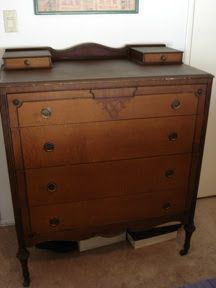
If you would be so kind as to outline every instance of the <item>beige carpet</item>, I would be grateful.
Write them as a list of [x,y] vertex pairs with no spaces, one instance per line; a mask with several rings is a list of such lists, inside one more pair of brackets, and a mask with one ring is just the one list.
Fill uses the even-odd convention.
[[[30,249],[31,254],[29,262],[29,266],[31,277],[31,287],[46,288],[52,287],[73,288],[172,288],[210,278],[216,278],[216,197],[212,198],[198,200],[195,221],[197,229],[192,238],[191,244],[191,248],[188,255],[183,257],[179,256],[179,251],[182,247],[184,239],[184,234],[182,230],[179,232],[177,240],[173,240],[135,250],[126,242],[116,244],[106,247],[96,249],[79,254],[78,251],[65,254],[57,254],[53,252],[41,250],[34,248]],[[15,257],[17,250],[17,245],[14,227],[2,227],[0,230],[0,288],[14,288],[22,287],[21,271],[19,262]]]

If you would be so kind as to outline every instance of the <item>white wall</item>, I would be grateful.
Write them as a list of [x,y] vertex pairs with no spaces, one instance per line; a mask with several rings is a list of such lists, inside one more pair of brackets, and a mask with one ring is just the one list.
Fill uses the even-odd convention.
[[[47,16],[43,15],[34,15],[33,0],[8,0],[6,1],[0,1],[0,53],[2,53],[4,48],[15,47],[48,46],[59,49],[68,47],[85,42],[94,42],[114,47],[120,47],[132,43],[164,43],[173,48],[184,50],[186,41],[187,16],[189,0],[139,0],[139,14],[76,15],[51,15]],[[0,223],[6,223],[11,221],[12,213],[10,194],[6,172],[5,156],[4,154],[3,141],[0,133],[0,154],[1,152],[0,169]],[[4,33],[3,16],[2,10],[17,10],[19,32],[15,33]]]
[[[194,17],[194,21],[192,39],[190,64],[196,67],[209,72],[216,76],[216,0],[196,0],[196,3]],[[199,188],[199,196],[205,196],[216,195],[216,170],[215,166],[216,160],[216,130],[215,126],[216,120],[216,79],[214,79],[213,84],[213,88],[211,98],[210,111],[209,115],[208,126],[205,145],[204,155]]]
[[[95,42],[116,47],[131,43],[152,42],[166,42],[167,44],[176,48],[184,49],[187,10],[188,0],[139,0],[139,14],[122,14],[64,15],[34,15],[33,4],[33,0],[8,0],[6,1],[0,1],[0,39],[1,37],[0,47],[37,46],[51,46],[54,48],[65,48],[75,44],[79,44],[85,42]],[[17,10],[18,17],[19,33],[4,33],[3,28],[3,23],[2,10],[11,10]]]
[[[0,129],[0,224],[4,225],[5,224],[9,224],[14,223],[14,219],[12,206],[11,201],[10,188],[7,168],[5,151],[4,146],[4,142],[3,138],[2,129]],[[2,127],[1,122],[1,117],[0,120],[0,127]]]

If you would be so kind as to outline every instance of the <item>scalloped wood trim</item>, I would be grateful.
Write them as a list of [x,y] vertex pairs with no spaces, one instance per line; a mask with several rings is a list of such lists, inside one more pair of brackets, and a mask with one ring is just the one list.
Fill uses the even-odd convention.
[[129,55],[129,48],[133,46],[134,47],[165,47],[165,44],[132,44],[119,48],[114,48],[99,44],[95,43],[83,43],[85,44],[80,44],[69,48],[60,50],[54,49],[50,47],[45,47],[23,48],[18,48],[6,49],[5,52],[20,51],[25,51],[48,50],[52,56],[52,60],[56,61],[63,60],[77,60],[100,59],[116,59],[127,58]]
[[123,58],[127,57],[128,53],[128,49],[127,47],[119,48],[113,48],[105,46],[100,44],[94,43],[88,43],[79,45],[63,50],[56,50],[51,48],[50,50],[51,56],[52,54],[53,59],[57,60],[75,60],[86,59],[117,58]]

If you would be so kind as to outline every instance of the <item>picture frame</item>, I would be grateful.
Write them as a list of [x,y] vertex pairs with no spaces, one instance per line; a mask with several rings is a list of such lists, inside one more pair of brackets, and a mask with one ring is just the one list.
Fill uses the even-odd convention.
[[134,13],[138,13],[139,0],[77,0],[34,0],[34,4],[35,14],[38,15],[72,14],[115,14],[124,13],[128,14]]

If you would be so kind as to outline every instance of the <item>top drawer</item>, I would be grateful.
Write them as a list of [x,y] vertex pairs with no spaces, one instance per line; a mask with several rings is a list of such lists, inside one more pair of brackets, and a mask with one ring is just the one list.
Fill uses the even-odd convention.
[[51,68],[52,65],[51,60],[51,55],[49,51],[45,50],[41,50],[39,51],[23,51],[9,52],[5,52],[3,56],[4,64],[4,69],[7,70],[17,70],[22,69],[26,70],[26,69],[47,68]]
[[182,62],[182,56],[183,52],[178,50],[173,49],[168,47],[131,47],[130,50],[130,54],[131,58],[143,65],[162,64],[181,64]]
[[186,86],[151,87],[127,88],[88,90],[69,91],[16,94],[12,94],[8,95],[9,112],[10,120],[10,126],[15,127],[42,126],[60,124],[92,122],[114,120],[133,119],[157,117],[188,115],[193,115],[199,113],[198,108],[199,92],[205,98],[205,85],[184,85]]

